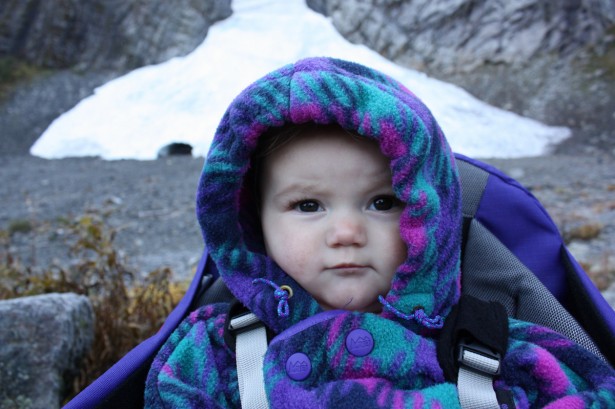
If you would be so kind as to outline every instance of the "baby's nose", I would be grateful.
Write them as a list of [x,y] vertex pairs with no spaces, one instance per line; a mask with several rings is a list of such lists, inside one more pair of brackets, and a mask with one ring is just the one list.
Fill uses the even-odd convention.
[[350,246],[362,246],[366,244],[367,240],[367,236],[365,227],[360,217],[353,215],[345,215],[347,216],[337,218],[333,220],[326,234],[326,244],[331,247]]

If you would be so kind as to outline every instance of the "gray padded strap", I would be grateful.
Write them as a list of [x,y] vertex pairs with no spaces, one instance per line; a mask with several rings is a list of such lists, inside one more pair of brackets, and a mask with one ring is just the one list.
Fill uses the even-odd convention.
[[458,159],[457,164],[459,172],[461,184],[462,202],[462,212],[465,217],[474,217],[475,215],[481,200],[489,177],[489,173],[473,165]]
[[464,256],[464,271],[462,277],[462,292],[485,301],[496,301],[502,304],[506,308],[508,316],[548,327],[566,336],[606,361],[604,357],[586,332],[531,271],[487,229],[479,222],[475,218],[471,223]]
[[[241,404],[241,407],[245,409],[269,409],[265,388],[263,370],[264,357],[267,349],[267,340],[266,329],[255,314],[249,313],[237,317],[232,319],[230,325],[230,329],[234,331],[239,331],[236,336],[236,354],[237,372]],[[246,328],[252,326],[251,328],[241,331],[241,329]]]

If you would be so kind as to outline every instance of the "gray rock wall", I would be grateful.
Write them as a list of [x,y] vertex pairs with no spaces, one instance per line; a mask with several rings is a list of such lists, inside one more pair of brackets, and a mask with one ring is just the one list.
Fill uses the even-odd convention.
[[388,58],[411,66],[449,73],[471,71],[478,66],[486,64],[509,64],[516,65],[530,62],[532,58],[545,54],[568,55],[588,46],[601,43],[606,31],[615,21],[615,2],[596,0],[562,0],[555,2],[547,0],[513,0],[509,1],[469,0],[307,0],[308,4],[332,18],[333,23],[340,33],[353,42],[363,44],[378,51]]
[[615,127],[615,0],[518,0],[504,1],[482,0],[307,0],[308,5],[317,11],[329,16],[337,30],[350,41],[368,46],[387,58],[435,77],[458,84],[487,102],[548,123],[572,127],[577,137],[587,141],[588,148],[615,149],[615,136],[611,130]]
[[115,69],[124,70],[163,61],[175,56],[186,54],[202,42],[211,24],[231,15],[230,0],[214,0],[210,1],[188,0],[167,1],[163,0],[4,0],[0,8],[0,55],[8,55],[16,57],[38,66],[52,68],[65,68],[77,65],[89,69]]
[[1,0],[0,5],[0,64],[3,58],[11,58],[44,68],[39,75],[26,82],[14,84],[6,96],[0,100],[0,155],[28,154],[30,147],[53,120],[90,94],[96,87],[137,67],[160,62],[189,53],[202,42],[212,24],[231,15],[231,0]]
[[48,409],[59,408],[66,386],[63,382],[78,372],[78,365],[91,346],[94,334],[94,315],[92,307],[87,297],[68,293],[66,294],[51,294],[0,301],[0,389],[0,407],[4,409]]

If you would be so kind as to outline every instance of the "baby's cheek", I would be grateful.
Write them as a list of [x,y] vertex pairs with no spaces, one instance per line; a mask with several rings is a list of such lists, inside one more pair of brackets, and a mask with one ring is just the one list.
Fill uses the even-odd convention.
[[303,226],[297,226],[293,225],[292,228],[284,228],[288,226],[278,226],[283,228],[279,229],[275,238],[275,250],[270,256],[280,267],[284,271],[309,292],[312,287],[312,282],[317,276],[317,265],[322,256],[318,251],[317,243],[313,239],[311,231]]
[[286,254],[284,255],[285,263],[287,267],[286,272],[294,278],[295,280],[300,281],[308,275],[311,270],[310,267],[310,263],[317,255],[308,249],[306,245],[301,245],[301,243],[294,243],[288,246]]

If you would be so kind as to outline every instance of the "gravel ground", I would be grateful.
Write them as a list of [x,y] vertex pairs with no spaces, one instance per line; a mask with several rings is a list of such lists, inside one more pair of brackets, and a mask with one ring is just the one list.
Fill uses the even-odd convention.
[[192,267],[197,263],[202,249],[202,241],[195,214],[195,193],[203,160],[186,157],[178,157],[153,161],[105,161],[95,158],[79,158],[59,160],[46,160],[30,156],[0,157],[0,199],[3,205],[0,211],[0,229],[11,229],[24,224],[32,226],[31,231],[13,234],[12,248],[26,263],[44,266],[52,262],[66,263],[68,254],[64,242],[62,224],[57,220],[75,218],[91,210],[108,213],[107,224],[117,231],[115,242],[126,258],[127,263],[143,273],[162,266],[170,266],[179,278],[191,276]]
[[[67,263],[68,257],[62,239],[63,231],[58,219],[76,217],[91,209],[109,212],[108,224],[117,230],[116,243],[129,264],[142,273],[163,266],[171,267],[179,279],[190,277],[202,251],[202,240],[195,216],[194,198],[203,159],[179,156],[151,161],[104,161],[97,158],[77,158],[58,160],[46,160],[26,155],[0,156],[0,200],[3,205],[0,211],[0,229],[17,229],[24,224],[31,227],[30,231],[12,234],[11,251],[27,263],[44,266],[52,262]],[[521,182],[543,203],[568,241],[570,248],[611,303],[615,306],[615,220],[615,168],[611,155],[567,156],[560,154],[535,158],[485,160]]]

